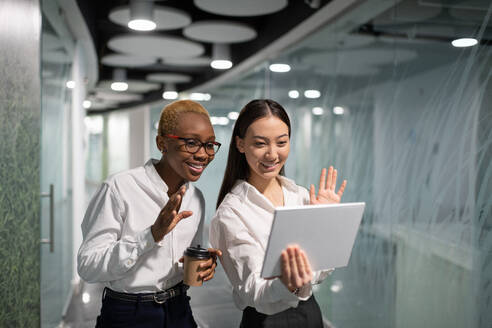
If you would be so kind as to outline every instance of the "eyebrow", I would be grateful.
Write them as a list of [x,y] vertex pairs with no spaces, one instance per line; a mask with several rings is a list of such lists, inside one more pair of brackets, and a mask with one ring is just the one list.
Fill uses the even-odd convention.
[[[257,138],[265,140],[269,140],[269,138],[262,136],[253,136],[253,138]],[[282,135],[278,136],[274,139],[277,139],[288,136],[288,134],[284,134]]]

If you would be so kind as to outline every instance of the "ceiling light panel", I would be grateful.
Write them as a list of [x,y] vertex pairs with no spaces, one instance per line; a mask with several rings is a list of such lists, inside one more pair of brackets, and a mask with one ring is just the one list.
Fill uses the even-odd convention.
[[156,59],[154,58],[138,56],[121,54],[111,54],[103,57],[101,61],[104,65],[116,67],[139,67],[151,65],[155,63]]
[[[156,30],[166,30],[182,28],[190,24],[191,20],[190,16],[185,12],[174,8],[163,6],[154,6],[153,15],[153,20],[156,24]],[[110,20],[117,24],[126,26],[130,20],[130,6],[125,6],[123,7],[119,7],[112,10],[109,15]]]
[[164,36],[150,35],[152,36],[127,34],[126,35],[118,36],[109,40],[108,45],[110,49],[128,54],[146,56],[166,58],[194,57],[202,55],[204,52],[204,48],[201,44],[178,37]]
[[176,66],[209,66],[212,59],[208,57],[194,57],[192,58],[167,58],[164,60],[164,64],[166,64]]
[[247,25],[241,23],[228,21],[200,21],[192,24],[185,28],[183,32],[185,36],[191,39],[204,42],[217,43],[238,43],[248,41],[256,38],[257,34],[255,30]]
[[249,16],[259,16],[274,13],[281,10],[287,6],[287,0],[250,0],[246,1],[242,0],[194,0],[195,5],[199,8],[205,11],[216,14],[230,16],[246,17]]
[[186,83],[191,81],[193,79],[189,76],[184,74],[172,73],[152,73],[154,74],[149,74],[146,76],[146,80],[155,82],[164,83]]

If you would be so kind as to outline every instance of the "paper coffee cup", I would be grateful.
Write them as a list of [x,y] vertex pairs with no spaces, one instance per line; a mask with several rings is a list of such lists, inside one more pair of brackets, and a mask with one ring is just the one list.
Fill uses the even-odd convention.
[[199,268],[200,264],[207,261],[211,256],[207,249],[201,248],[199,244],[197,247],[188,247],[184,253],[184,277],[183,281],[185,285],[192,286],[202,286],[203,281],[200,277],[200,273],[205,270]]

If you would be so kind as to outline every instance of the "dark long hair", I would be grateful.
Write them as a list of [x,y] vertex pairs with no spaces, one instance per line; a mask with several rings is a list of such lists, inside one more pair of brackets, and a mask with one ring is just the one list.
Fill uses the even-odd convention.
[[[242,109],[234,126],[233,133],[230,142],[227,164],[221,188],[219,194],[216,207],[218,208],[224,198],[231,190],[236,180],[240,179],[247,180],[250,174],[248,164],[244,154],[239,152],[236,146],[236,137],[243,139],[249,126],[258,119],[269,116],[276,116],[288,126],[288,133],[290,139],[291,129],[290,120],[285,110],[281,105],[274,101],[269,99],[256,99],[251,101]],[[284,170],[283,166],[279,174],[284,175]]]

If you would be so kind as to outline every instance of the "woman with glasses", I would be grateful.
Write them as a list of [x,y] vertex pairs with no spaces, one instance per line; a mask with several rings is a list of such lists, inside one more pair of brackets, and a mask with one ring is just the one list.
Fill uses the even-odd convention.
[[287,327],[318,328],[323,327],[322,316],[318,305],[312,294],[312,285],[322,282],[331,270],[311,272],[308,257],[297,245],[290,246],[282,252],[281,258],[282,276],[264,280],[260,275],[274,213],[275,207],[298,205],[336,203],[340,202],[346,185],[345,180],[336,193],[337,171],[332,168],[322,170],[318,193],[312,184],[309,191],[284,176],[284,165],[289,154],[291,130],[289,118],[283,107],[273,100],[252,100],[242,109],[234,127],[229,149],[227,165],[217,203],[217,210],[210,227],[210,241],[213,246],[222,250],[223,254],[220,259],[226,273],[233,287],[233,297],[237,307],[243,311],[241,328],[252,327]]
[[[220,147],[215,137],[208,113],[200,104],[189,100],[180,100],[167,105],[161,113],[156,144],[162,155],[159,160],[151,159],[143,166],[113,175],[102,184],[90,202],[82,224],[83,241],[78,254],[78,273],[87,282],[101,282],[105,284],[101,313],[97,320],[97,327],[196,327],[191,311],[183,279],[182,256],[187,247],[201,245],[205,209],[203,195],[191,182],[197,181]],[[216,256],[221,254],[219,250],[209,249],[212,256],[209,261],[201,264],[201,277],[204,282],[213,278],[216,265]]]

